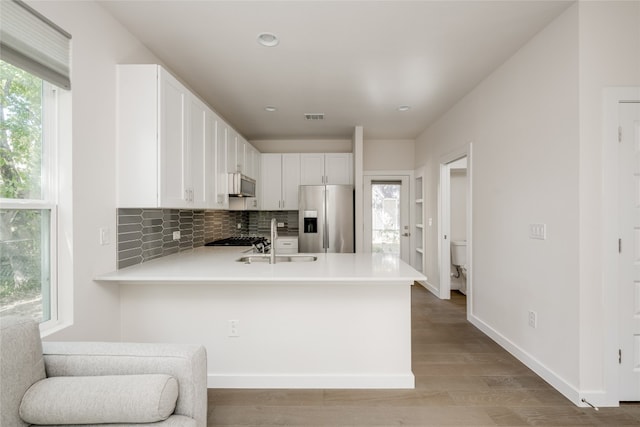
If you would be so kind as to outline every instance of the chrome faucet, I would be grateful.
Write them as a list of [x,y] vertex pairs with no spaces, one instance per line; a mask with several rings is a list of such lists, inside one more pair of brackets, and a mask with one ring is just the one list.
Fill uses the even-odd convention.
[[270,254],[269,263],[271,264],[275,264],[276,262],[276,250],[277,228],[277,222],[276,218],[272,218],[271,222],[270,239]]

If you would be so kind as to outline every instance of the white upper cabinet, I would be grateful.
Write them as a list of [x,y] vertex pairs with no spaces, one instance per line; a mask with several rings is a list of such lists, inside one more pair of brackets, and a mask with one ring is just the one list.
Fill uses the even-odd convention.
[[234,129],[225,123],[224,125],[226,128],[227,154],[227,173],[234,173],[238,171],[237,154],[237,144],[238,136]]
[[247,172],[247,165],[245,160],[248,142],[241,136],[239,135],[237,136],[236,153],[236,171],[248,176],[251,176]]
[[118,207],[163,207],[178,208],[191,207],[195,198],[191,165],[192,148],[188,133],[191,126],[189,114],[190,102],[190,92],[166,71],[157,65],[119,65],[118,70],[118,124],[117,128],[118,190]]
[[206,115],[210,118],[215,130],[215,135],[214,139],[215,145],[215,193],[212,199],[213,203],[213,208],[218,209],[227,209],[229,205],[228,186],[227,160],[226,128],[222,121],[214,112],[210,111]]
[[353,178],[353,157],[351,153],[327,153],[325,156],[325,184],[339,184],[352,185],[354,181]]
[[193,191],[190,173],[190,148],[187,136],[187,127],[189,94],[185,87],[163,69],[159,69],[159,76],[160,114],[159,121],[160,129],[159,136],[160,150],[159,155],[160,163],[159,202],[159,206],[176,207],[186,207],[190,204]]
[[258,180],[260,177],[260,153],[251,144],[247,143],[245,147],[245,157],[243,173],[248,176],[254,179]]
[[169,73],[158,65],[117,65],[118,86],[117,103],[117,170],[118,207],[159,208],[228,209],[228,172],[241,171],[245,168],[246,159],[245,152],[252,147],[205,104]]
[[208,109],[204,103],[190,93],[189,97],[187,138],[189,142],[188,147],[190,151],[188,158],[190,158],[190,171],[187,175],[187,180],[191,193],[189,194],[193,208],[204,209],[211,207],[215,192],[215,143],[214,136],[215,125],[212,121],[212,117],[208,115]]
[[349,185],[353,184],[352,162],[352,153],[313,153],[309,154],[305,153],[301,155],[301,185],[343,184]]
[[300,184],[300,154],[283,154],[261,153],[261,204],[260,208],[263,210],[298,210],[298,188]]
[[324,184],[324,154],[320,153],[309,154],[305,153],[301,155],[301,185],[319,185]]

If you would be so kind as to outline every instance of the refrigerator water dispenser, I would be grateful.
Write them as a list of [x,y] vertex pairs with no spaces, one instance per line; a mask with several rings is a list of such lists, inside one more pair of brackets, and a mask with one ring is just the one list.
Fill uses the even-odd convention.
[[303,221],[304,226],[303,231],[305,233],[318,233],[318,219],[317,210],[304,210],[303,213]]

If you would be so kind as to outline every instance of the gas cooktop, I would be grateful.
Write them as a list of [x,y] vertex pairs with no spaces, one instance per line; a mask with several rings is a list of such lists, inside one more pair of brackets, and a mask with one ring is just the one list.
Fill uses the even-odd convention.
[[243,237],[230,237],[223,239],[218,240],[211,242],[205,244],[205,246],[250,246],[258,244],[266,244],[267,239],[263,237],[253,237],[245,236]]

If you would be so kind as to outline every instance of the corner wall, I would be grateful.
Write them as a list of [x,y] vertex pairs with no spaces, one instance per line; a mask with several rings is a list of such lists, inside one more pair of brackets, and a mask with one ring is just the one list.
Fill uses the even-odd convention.
[[[116,127],[116,82],[115,63],[161,63],[145,47],[96,3],[56,1],[34,2],[29,1],[29,5],[72,34],[72,89],[71,93],[72,111],[72,166],[73,180],[69,182],[62,178],[60,184],[64,199],[71,199],[70,206],[61,206],[61,222],[72,217],[74,221],[65,234],[59,236],[59,244],[72,255],[69,270],[60,272],[67,279],[58,283],[60,287],[73,287],[73,325],[47,337],[54,340],[99,340],[120,341],[120,297],[118,288],[110,285],[101,285],[93,281],[94,276],[116,269],[116,219],[115,186],[116,162],[115,149]],[[111,244],[99,246],[98,231],[101,227],[110,229]]]
[[603,371],[603,366],[613,360],[613,371],[617,372],[617,349],[608,347],[605,342],[613,335],[617,336],[617,331],[610,330],[612,326],[618,324],[618,318],[609,323],[605,322],[606,301],[617,296],[616,285],[603,275],[603,254],[604,246],[602,237],[603,223],[603,168],[602,155],[604,144],[612,143],[610,138],[604,138],[603,117],[603,90],[608,87],[625,86],[640,86],[640,1],[620,1],[616,2],[590,1],[580,3],[579,13],[580,105],[580,266],[579,273],[581,286],[580,299],[580,388],[587,392],[586,399],[597,405],[617,405],[617,378],[607,377]]
[[363,171],[386,171],[413,170],[414,163],[415,141],[410,139],[390,140],[380,140],[364,139],[363,144]]
[[[425,166],[425,217],[433,219],[433,225],[425,230],[427,257],[425,271],[431,285],[439,289],[437,205],[440,158],[473,143],[473,249],[473,286],[471,293],[473,312],[468,314],[471,321],[517,356],[567,396],[574,398],[579,384],[578,353],[579,312],[578,295],[579,206],[578,35],[578,4],[572,6],[533,38],[419,137],[416,142],[416,167]],[[527,236],[530,223],[547,223],[548,240],[532,240]],[[527,326],[528,310],[537,311],[538,324],[536,329]]]

